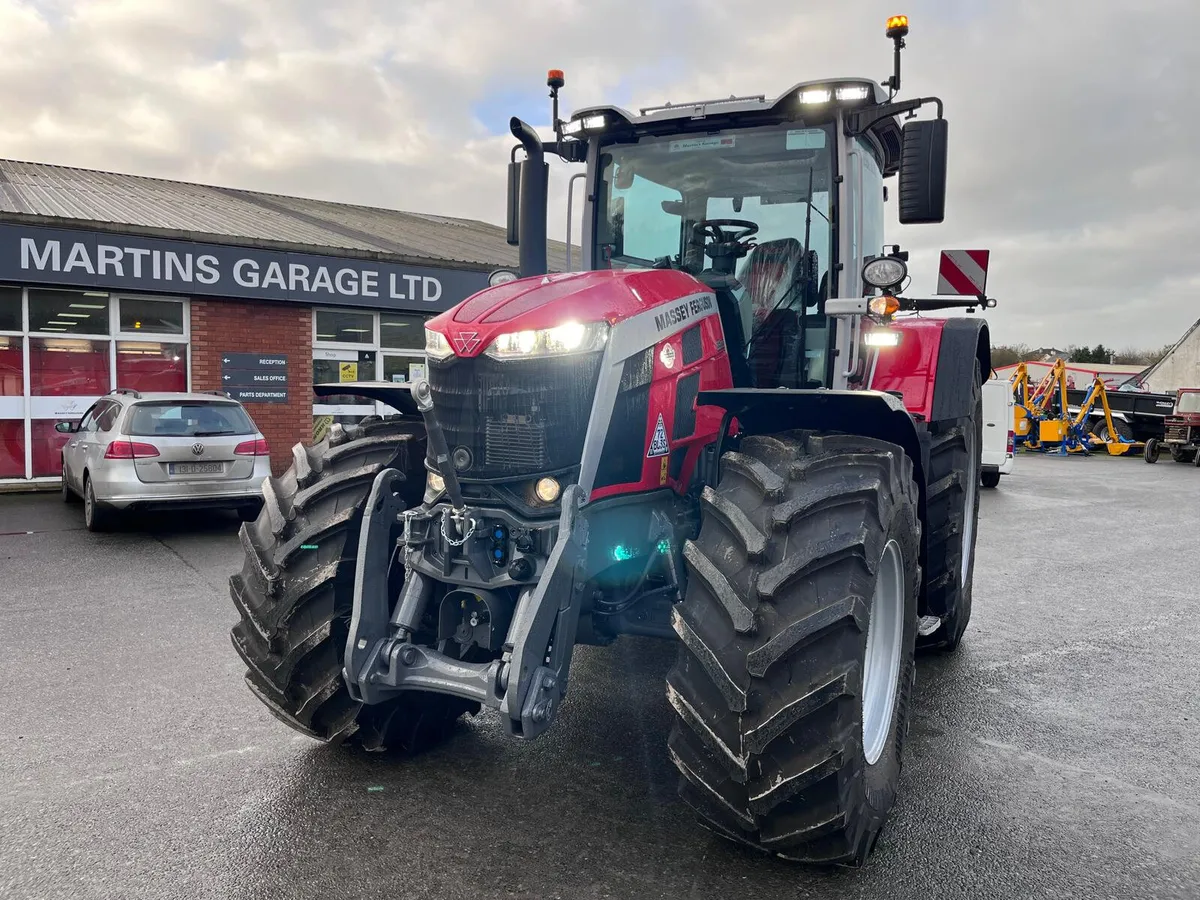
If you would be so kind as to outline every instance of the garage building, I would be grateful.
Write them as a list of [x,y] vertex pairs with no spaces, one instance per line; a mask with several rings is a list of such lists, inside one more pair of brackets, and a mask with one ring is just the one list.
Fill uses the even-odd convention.
[[[292,444],[318,436],[334,422],[350,422],[385,409],[355,397],[314,398],[313,382],[361,380],[409,381],[423,372],[423,322],[485,286],[489,271],[518,263],[502,227],[472,220],[352,205],[0,159],[0,485],[58,482],[63,436],[54,424],[78,419],[95,400],[111,390],[226,390],[243,402],[269,441],[276,473],[288,466]],[[566,245],[551,242],[548,262],[555,272],[566,267]]]

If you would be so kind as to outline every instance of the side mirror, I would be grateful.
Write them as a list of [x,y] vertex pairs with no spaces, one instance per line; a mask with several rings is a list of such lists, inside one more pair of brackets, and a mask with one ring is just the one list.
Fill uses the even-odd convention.
[[55,430],[60,433],[71,433],[75,431],[75,423],[71,422],[58,422],[55,426]]
[[948,122],[944,119],[908,121],[903,128],[903,140],[899,176],[900,183],[898,216],[901,224],[925,224],[944,222],[948,160]]
[[521,163],[513,161],[509,163],[508,172],[507,199],[507,244],[515,246],[519,244],[519,203]]

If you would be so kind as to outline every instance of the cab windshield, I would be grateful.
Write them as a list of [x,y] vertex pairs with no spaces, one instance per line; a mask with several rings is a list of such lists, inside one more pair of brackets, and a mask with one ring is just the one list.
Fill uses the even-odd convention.
[[1200,413],[1200,392],[1184,392],[1179,395],[1177,402],[1177,413]]
[[[731,270],[736,280],[728,284],[741,310],[747,337],[775,310],[790,308],[799,313],[815,311],[818,297],[823,294],[830,265],[832,240],[831,215],[835,137],[832,125],[799,128],[795,122],[684,136],[641,137],[637,142],[602,147],[595,252],[596,266],[618,268],[644,267],[677,268],[698,276]],[[731,258],[713,247],[724,238],[743,244]]]

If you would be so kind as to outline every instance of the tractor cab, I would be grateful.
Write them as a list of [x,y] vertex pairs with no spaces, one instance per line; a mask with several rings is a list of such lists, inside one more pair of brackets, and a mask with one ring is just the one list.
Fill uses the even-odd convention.
[[1200,425],[1200,389],[1180,389],[1177,394],[1174,412],[1174,416],[1186,419],[1188,425]]
[[[716,295],[735,387],[814,389],[846,387],[855,374],[843,363],[860,355],[848,346],[862,341],[861,322],[832,319],[826,301],[896,291],[906,282],[906,253],[884,245],[885,180],[899,174],[899,218],[902,224],[937,223],[944,219],[948,128],[938,99],[894,100],[900,85],[900,51],[909,28],[905,16],[889,20],[888,35],[895,43],[895,72],[883,85],[863,77],[800,82],[776,97],[757,95],[644,107],[635,113],[609,104],[580,109],[560,119],[557,94],[566,81],[560,69],[549,72],[555,140],[544,144],[530,126],[514,118],[510,128],[519,141],[509,171],[509,242],[521,248],[520,278],[545,273],[546,153],[587,167],[571,180],[583,179],[582,270],[671,269],[690,274]],[[889,283],[864,279],[864,265],[884,257],[896,263],[884,270],[899,275]],[[900,115],[936,103],[937,119],[900,121]],[[521,147],[527,158],[515,161]]]
[[[817,387],[826,385],[829,335],[821,301],[828,294],[831,263],[836,254],[834,220],[837,166],[836,108],[795,120],[745,127],[734,114],[728,126],[697,133],[692,119],[666,119],[623,140],[617,135],[597,135],[592,181],[596,188],[589,216],[593,225],[584,260],[592,268],[659,268],[686,271],[713,290],[716,295],[737,386]],[[884,153],[874,141],[855,138],[855,153],[864,156],[865,184],[856,178],[852,192],[870,191],[882,219],[882,174]],[[616,110],[607,110],[605,119],[624,123]]]

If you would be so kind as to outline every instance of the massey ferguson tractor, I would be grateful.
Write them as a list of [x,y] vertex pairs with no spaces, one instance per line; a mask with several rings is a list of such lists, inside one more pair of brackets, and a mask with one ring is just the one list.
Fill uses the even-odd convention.
[[[680,794],[711,831],[789,860],[862,865],[894,803],[912,702],[915,650],[956,648],[970,619],[981,443],[981,385],[991,368],[988,331],[980,316],[920,317],[920,311],[993,306],[985,296],[907,297],[907,255],[884,238],[886,183],[894,175],[901,224],[944,220],[948,129],[938,98],[896,100],[907,18],[895,17],[886,31],[894,43],[894,73],[882,85],[865,78],[808,81],[781,93],[674,104],[632,112],[605,105],[558,117],[562,72],[550,71],[554,140],[513,118],[509,241],[519,244],[520,272],[494,272],[491,285],[427,322],[427,378],[410,386],[371,382],[317,386],[317,395],[353,392],[399,411],[294,447],[292,468],[263,484],[264,509],[241,533],[246,563],[230,584],[240,620],[231,633],[251,690],[282,722],[320,741],[420,752],[449,737],[461,716],[491,709],[515,738],[534,739],[551,728],[567,696],[573,648],[638,635],[675,641],[678,655],[664,689],[674,719],[666,750],[680,773]],[[547,272],[547,155],[585,167],[581,271]]]

